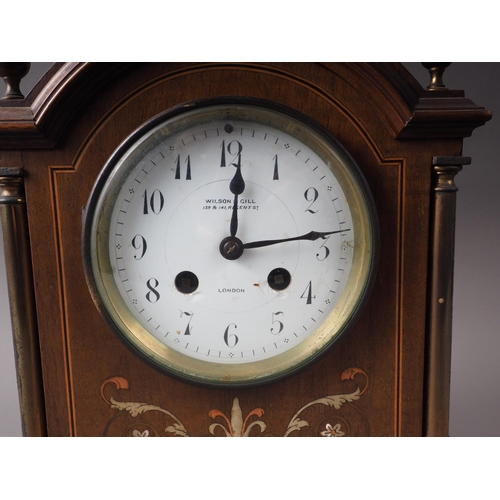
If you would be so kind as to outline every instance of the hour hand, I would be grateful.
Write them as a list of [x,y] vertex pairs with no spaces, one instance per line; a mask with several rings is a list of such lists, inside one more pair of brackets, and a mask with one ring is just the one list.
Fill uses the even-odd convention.
[[329,235],[346,232],[351,229],[342,229],[334,231],[326,232],[320,232],[312,231],[306,234],[299,236],[290,238],[270,240],[265,240],[252,242],[243,244],[243,249],[257,248],[262,247],[293,241],[301,240],[305,240],[314,241],[320,238],[324,238]]
[[236,165],[236,171],[230,183],[230,190],[234,195],[238,195],[242,194],[245,188],[245,183],[241,173],[241,161],[242,160],[238,159],[238,163]]
[[232,237],[236,236],[237,231],[238,227],[238,198],[243,192],[245,188],[245,183],[241,173],[241,160],[238,156],[238,162],[236,165],[236,172],[232,179],[230,183],[230,191],[235,195],[234,198],[232,214],[230,225],[230,234]]

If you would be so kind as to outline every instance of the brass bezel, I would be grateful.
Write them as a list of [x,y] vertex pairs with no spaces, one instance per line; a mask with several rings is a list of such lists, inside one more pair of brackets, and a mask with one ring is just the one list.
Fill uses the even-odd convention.
[[[156,369],[186,381],[216,387],[245,386],[257,385],[279,379],[296,372],[322,355],[352,323],[366,297],[374,275],[378,244],[377,218],[370,192],[358,166],[339,143],[316,123],[293,111],[264,101],[241,99],[212,99],[179,107],[157,116],[139,128],[113,153],[94,186],[85,214],[83,244],[87,278],[90,290],[98,308],[127,346]],[[116,286],[108,252],[109,222],[115,199],[128,174],[143,156],[168,134],[202,121],[208,122],[223,115],[270,125],[287,132],[305,144],[321,157],[334,173],[345,194],[353,220],[353,232],[356,236],[352,266],[348,281],[341,298],[327,319],[312,335],[296,346],[285,352],[268,359],[242,364],[222,364],[195,359],[174,350],[159,341],[139,324],[122,298]]]

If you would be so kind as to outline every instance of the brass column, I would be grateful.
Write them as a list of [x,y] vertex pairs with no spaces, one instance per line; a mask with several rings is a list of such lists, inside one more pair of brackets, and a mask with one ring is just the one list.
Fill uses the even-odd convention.
[[22,168],[0,168],[0,217],[4,240],[4,246],[14,345],[23,434],[27,436],[46,436],[46,425],[40,357],[36,318],[29,238],[24,192]]
[[456,198],[457,187],[454,182],[455,175],[461,170],[462,166],[470,163],[470,158],[462,157],[434,157],[432,163],[432,186],[431,201],[429,283],[427,309],[426,378],[426,405],[424,419],[424,436],[448,436],[450,388],[452,307],[455,238]]

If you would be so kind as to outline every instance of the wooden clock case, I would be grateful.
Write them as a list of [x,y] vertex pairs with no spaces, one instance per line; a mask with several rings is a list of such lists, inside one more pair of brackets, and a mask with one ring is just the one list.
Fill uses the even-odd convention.
[[[447,435],[448,416],[455,197],[454,175],[470,160],[461,156],[463,139],[492,116],[489,112],[465,98],[462,91],[447,90],[440,79],[444,65],[430,63],[431,82],[425,91],[400,64],[386,63],[136,63],[55,63],[25,99],[14,90],[23,71],[2,63],[0,69],[10,75],[8,94],[0,103],[0,212],[2,216],[24,435],[73,436],[402,436]],[[353,327],[318,361],[295,375],[257,388],[204,388],[168,377],[133,355],[119,340],[97,309],[86,284],[82,254],[82,215],[97,176],[114,150],[141,124],[167,109],[200,99],[222,96],[244,96],[273,101],[311,117],[340,141],[361,168],[375,200],[380,230],[380,253],[375,282],[366,305]]]

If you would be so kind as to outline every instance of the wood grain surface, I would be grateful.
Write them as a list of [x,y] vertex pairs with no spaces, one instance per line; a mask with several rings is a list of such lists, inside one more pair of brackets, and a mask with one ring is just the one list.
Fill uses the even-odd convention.
[[[9,131],[3,137],[1,147],[22,152],[31,247],[48,436],[157,435],[221,436],[225,435],[320,436],[330,435],[420,436],[423,432],[429,233],[432,157],[461,155],[462,141],[488,114],[455,91],[424,92],[402,66],[393,64],[249,64],[190,64],[168,63],[116,65],[74,63],[55,67],[40,85],[39,101],[0,108],[0,126]],[[96,309],[86,283],[82,258],[82,215],[94,183],[107,159],[126,137],[147,120],[161,112],[190,101],[221,96],[248,96],[284,104],[317,121],[340,141],[361,168],[373,195],[379,220],[381,249],[375,284],[363,312],[348,333],[320,360],[293,377],[258,388],[218,390],[183,383],[161,374],[134,356],[120,341]],[[36,104],[37,111],[25,122],[16,120],[15,109],[23,110],[23,121]],[[455,116],[452,128],[442,124]]]

